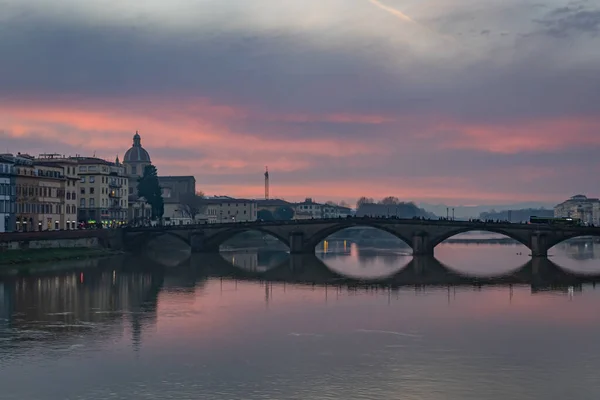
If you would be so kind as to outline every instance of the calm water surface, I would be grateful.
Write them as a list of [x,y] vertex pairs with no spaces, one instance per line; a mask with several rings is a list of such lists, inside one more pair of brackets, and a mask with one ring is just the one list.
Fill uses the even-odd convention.
[[155,253],[147,260],[124,258],[96,261],[97,266],[74,264],[72,271],[0,280],[0,399],[249,399],[413,399],[426,400],[449,399],[600,399],[600,292],[593,283],[600,274],[600,243],[583,241],[554,248],[550,263],[531,264],[527,249],[519,245],[443,244],[436,248],[436,259],[416,261],[403,246],[360,246],[347,242],[333,242],[320,246],[316,257],[291,257],[283,252],[246,250],[224,253],[222,257],[190,256],[184,250]]

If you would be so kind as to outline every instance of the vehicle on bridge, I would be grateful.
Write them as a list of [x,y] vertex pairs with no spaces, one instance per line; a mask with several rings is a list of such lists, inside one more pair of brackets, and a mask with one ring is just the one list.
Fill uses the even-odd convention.
[[578,218],[564,217],[566,218],[560,217],[544,217],[530,216],[530,224],[544,224],[548,225],[569,226],[581,226],[581,222]]

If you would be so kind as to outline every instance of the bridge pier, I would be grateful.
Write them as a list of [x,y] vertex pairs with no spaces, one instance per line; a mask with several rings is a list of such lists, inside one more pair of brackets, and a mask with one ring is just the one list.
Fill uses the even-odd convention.
[[548,238],[545,234],[537,233],[533,233],[530,238],[530,242],[531,256],[534,257],[547,257],[549,248],[548,245]]
[[427,234],[420,233],[413,236],[412,240],[412,244],[413,256],[434,256],[434,250],[432,242]]
[[196,231],[191,233],[189,240],[190,245],[192,254],[205,253],[219,253],[219,247],[212,247],[207,245],[207,241],[205,235],[203,231]]
[[[304,254],[309,253],[305,247],[305,236],[303,232],[298,231],[294,231],[289,234],[289,244],[290,254]],[[314,248],[313,251],[314,253]]]

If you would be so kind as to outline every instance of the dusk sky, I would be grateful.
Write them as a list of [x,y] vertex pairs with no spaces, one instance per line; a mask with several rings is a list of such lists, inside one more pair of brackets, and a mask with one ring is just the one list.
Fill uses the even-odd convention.
[[193,175],[204,193],[256,198],[263,196],[263,171],[267,164],[271,173],[271,196],[288,199],[345,200],[352,203],[361,195],[378,198],[394,195],[405,201],[457,204],[499,204],[525,201],[558,202],[577,193],[600,196],[600,0],[575,1],[553,0],[273,0],[0,0],[0,152],[83,154],[114,160],[129,148],[136,129],[161,175]]

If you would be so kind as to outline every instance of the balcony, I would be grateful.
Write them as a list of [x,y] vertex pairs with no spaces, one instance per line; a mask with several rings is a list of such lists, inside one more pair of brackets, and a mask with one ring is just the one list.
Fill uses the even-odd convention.
[[110,199],[111,198],[120,198],[123,196],[118,192],[120,191],[113,190],[111,191],[110,191],[108,195]]
[[112,188],[121,188],[122,186],[122,184],[120,184],[116,181],[111,180],[110,182],[109,180],[109,187]]

